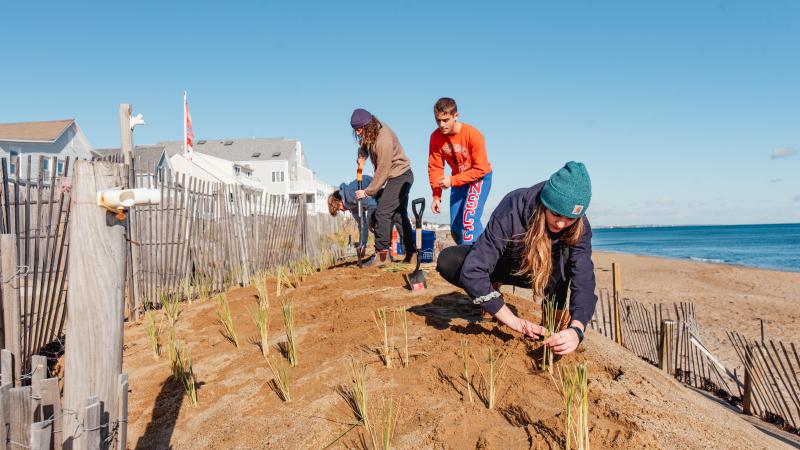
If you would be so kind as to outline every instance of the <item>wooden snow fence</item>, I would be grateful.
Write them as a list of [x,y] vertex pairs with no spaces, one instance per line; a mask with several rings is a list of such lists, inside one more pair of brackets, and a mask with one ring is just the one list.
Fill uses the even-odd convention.
[[595,313],[589,324],[592,329],[613,340],[618,325],[623,337],[624,347],[646,361],[665,370],[677,379],[696,388],[706,390],[727,398],[741,391],[741,383],[736,376],[724,367],[707,349],[703,343],[693,303],[675,303],[671,305],[657,304],[648,307],[641,303],[625,298],[620,298],[618,308],[620,320],[616,322],[614,311],[614,300],[607,289],[600,289]]
[[[73,447],[69,438],[64,444],[64,419],[76,416],[77,412],[62,407],[61,391],[58,377],[50,377],[47,358],[41,355],[34,355],[31,359],[31,372],[23,378],[24,383],[16,382],[11,374],[5,372],[13,363],[13,357],[8,350],[1,350],[0,385],[0,450],[50,450]],[[108,423],[109,412],[103,410],[103,405],[94,397],[87,398],[82,413],[84,420],[76,425],[73,433],[67,432],[68,437],[77,436],[85,438],[85,448],[90,450],[111,448],[122,450],[126,449],[128,386],[128,375],[120,374],[117,379],[116,400],[118,407],[117,420]]]
[[728,331],[728,336],[744,368],[745,376],[742,406],[745,413],[756,415],[769,422],[796,433],[800,427],[800,359],[796,344],[770,340],[750,340],[734,331]]
[[66,277],[69,248],[67,227],[70,214],[70,195],[68,185],[70,170],[70,159],[28,157],[1,158],[2,176],[0,188],[0,258],[2,265],[0,272],[0,290],[3,302],[3,332],[0,336],[0,348],[8,349],[15,359],[16,378],[30,371],[31,357],[47,345],[57,340],[63,331],[66,317]]

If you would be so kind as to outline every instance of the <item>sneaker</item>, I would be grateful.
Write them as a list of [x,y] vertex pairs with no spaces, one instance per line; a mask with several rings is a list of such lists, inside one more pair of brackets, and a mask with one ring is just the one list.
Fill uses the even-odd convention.
[[411,263],[414,258],[416,251],[412,252],[410,252],[406,253],[403,260],[401,261],[404,263]]

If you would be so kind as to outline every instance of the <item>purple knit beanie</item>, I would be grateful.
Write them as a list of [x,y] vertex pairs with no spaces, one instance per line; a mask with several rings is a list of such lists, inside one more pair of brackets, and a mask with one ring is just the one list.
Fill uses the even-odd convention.
[[367,111],[364,109],[358,108],[353,111],[351,118],[350,123],[353,129],[361,128],[367,125],[371,121],[373,116]]

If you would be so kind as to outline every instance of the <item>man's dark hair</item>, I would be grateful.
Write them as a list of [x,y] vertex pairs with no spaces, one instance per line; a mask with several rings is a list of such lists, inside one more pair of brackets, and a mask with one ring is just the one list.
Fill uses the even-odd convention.
[[434,114],[453,114],[457,112],[457,105],[455,100],[448,97],[445,97],[438,99],[434,106]]

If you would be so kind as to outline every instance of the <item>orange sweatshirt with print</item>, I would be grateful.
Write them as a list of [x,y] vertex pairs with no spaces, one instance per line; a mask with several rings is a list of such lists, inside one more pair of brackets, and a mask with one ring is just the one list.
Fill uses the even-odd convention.
[[445,135],[438,128],[431,134],[430,139],[428,168],[429,180],[433,193],[433,198],[441,198],[442,189],[439,185],[439,181],[444,175],[444,165],[445,161],[451,168],[451,187],[463,186],[479,180],[492,170],[488,159],[483,135],[475,128],[465,123],[461,123],[461,130],[455,135]]

